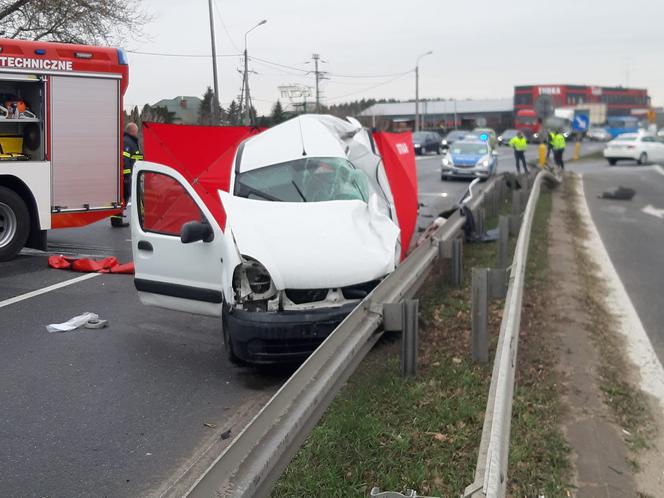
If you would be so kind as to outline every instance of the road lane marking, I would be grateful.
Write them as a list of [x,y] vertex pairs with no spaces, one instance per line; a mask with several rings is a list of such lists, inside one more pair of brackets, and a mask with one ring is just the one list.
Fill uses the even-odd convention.
[[664,209],[659,209],[654,207],[653,205],[649,204],[649,205],[645,207],[641,210],[643,213],[651,215],[659,218],[660,219],[664,219]]
[[102,275],[101,273],[90,273],[75,278],[33,291],[11,298],[5,300],[0,302],[0,308],[2,308],[21,301],[25,300],[68,286]]
[[608,293],[606,300],[608,305],[616,314],[620,331],[624,336],[630,361],[640,372],[640,386],[642,390],[656,397],[664,412],[664,370],[629,296],[612,263],[591,216],[583,182],[583,178],[581,174],[581,186],[580,191],[582,198],[580,205],[580,214],[588,229],[588,238],[585,244],[590,258],[599,266],[601,274],[605,277]]
[[655,171],[662,175],[664,175],[664,169],[663,167],[659,165],[655,165],[653,168]]

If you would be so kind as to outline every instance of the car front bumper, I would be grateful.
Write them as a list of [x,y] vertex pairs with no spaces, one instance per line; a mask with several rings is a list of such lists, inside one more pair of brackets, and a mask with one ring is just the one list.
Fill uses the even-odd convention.
[[481,168],[475,167],[461,168],[457,167],[443,166],[441,169],[441,176],[453,177],[460,178],[488,178],[492,172],[492,168]]
[[638,149],[610,148],[605,148],[603,152],[604,157],[608,159],[626,159],[637,160],[643,151]]
[[282,311],[278,312],[250,311],[234,309],[224,313],[224,322],[235,356],[250,363],[259,364],[301,362],[309,356],[359,303],[349,303],[331,308],[321,308],[303,311]]

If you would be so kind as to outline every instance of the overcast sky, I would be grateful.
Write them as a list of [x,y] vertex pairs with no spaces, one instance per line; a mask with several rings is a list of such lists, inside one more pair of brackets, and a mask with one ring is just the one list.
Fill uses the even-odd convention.
[[[398,1],[390,0],[214,0],[217,54],[238,54],[244,47],[244,33],[263,19],[269,21],[248,35],[249,56],[309,71],[313,64],[304,65],[315,51],[329,63],[320,65],[331,77],[321,85],[325,102],[332,104],[362,98],[414,98],[414,73],[393,76],[413,69],[417,56],[431,49],[433,54],[420,60],[420,94],[422,98],[491,98],[512,96],[514,84],[557,83],[604,85],[626,85],[647,88],[655,106],[664,104],[664,0],[565,0],[549,1],[477,0],[471,1],[423,0]],[[207,0],[143,0],[142,5],[154,18],[145,28],[145,36],[126,42],[126,50],[175,54],[209,55],[211,51]],[[125,100],[126,106],[141,105],[180,95],[201,96],[208,85],[212,86],[211,58],[165,57],[130,53],[130,84]],[[253,60],[250,87],[259,113],[267,113],[279,96],[278,85],[293,83],[314,85],[314,75]],[[240,93],[240,57],[219,57],[220,101],[225,106]]]

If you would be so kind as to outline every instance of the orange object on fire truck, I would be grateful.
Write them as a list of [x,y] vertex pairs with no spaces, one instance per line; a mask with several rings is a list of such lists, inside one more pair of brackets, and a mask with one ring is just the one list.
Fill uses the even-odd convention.
[[46,249],[46,229],[83,226],[122,212],[122,113],[123,97],[128,84],[128,68],[126,56],[120,49],[68,44],[0,39],[0,261],[11,259],[25,246],[40,249]]

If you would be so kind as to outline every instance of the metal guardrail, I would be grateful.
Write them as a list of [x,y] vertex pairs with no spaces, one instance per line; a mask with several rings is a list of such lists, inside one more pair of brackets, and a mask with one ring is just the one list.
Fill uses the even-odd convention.
[[[465,219],[456,211],[424,244],[417,248],[361,302],[289,379],[186,493],[190,498],[233,497],[267,497],[281,474],[340,389],[381,335],[378,331],[383,318],[383,305],[396,303],[414,296],[440,255],[442,244],[461,237]],[[467,205],[474,214],[482,204],[489,193],[495,192],[497,181],[493,179],[487,182]]]
[[465,489],[464,497],[478,498],[482,497],[501,498],[506,495],[507,474],[513,398],[523,291],[531,229],[542,181],[559,184],[559,179],[546,171],[541,171],[535,178],[524,214],[513,259],[496,353],[476,469],[473,483]]

